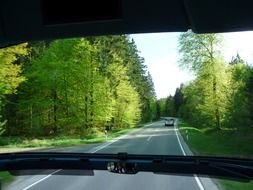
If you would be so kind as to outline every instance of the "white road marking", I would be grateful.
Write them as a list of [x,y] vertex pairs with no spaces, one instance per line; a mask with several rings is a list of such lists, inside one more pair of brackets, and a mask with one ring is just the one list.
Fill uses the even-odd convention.
[[[114,139],[114,140],[111,141],[105,144],[103,144],[99,146],[92,149],[90,153],[94,153],[102,149],[103,149],[119,140],[127,137],[133,133],[133,131],[130,132],[124,135]],[[135,132],[139,131],[146,127],[150,126],[154,123],[146,125],[145,126],[141,128],[134,131]],[[96,150],[93,150],[94,149]]]
[[[181,149],[184,156],[186,156],[186,154],[182,145],[178,136],[178,134],[176,126],[174,124],[174,127],[177,139]],[[194,177],[200,189],[201,190],[205,190],[201,182],[200,181],[199,177],[195,174],[194,173]]]
[[121,138],[116,139],[118,140],[114,140],[106,144],[98,146],[99,147],[95,147],[95,150],[94,150],[89,153],[94,153],[102,149],[103,149],[108,146],[121,139]]
[[147,141],[151,141],[150,140],[152,137],[153,136],[149,136],[147,140]]
[[205,190],[201,182],[200,181],[199,177],[195,174],[194,173],[194,177],[198,185],[201,190]]
[[55,171],[41,179],[37,181],[22,189],[23,190],[27,190],[37,184],[45,180],[50,177],[54,174],[62,170],[63,169],[59,169]]
[[[128,134],[121,136],[107,143],[101,145],[92,149],[90,153],[94,153],[100,150],[105,148],[110,145],[123,138],[125,138],[130,135]],[[96,150],[93,150],[94,149]]]
[[[131,133],[131,132],[129,133],[124,135],[119,137],[120,138],[117,138],[114,140],[101,146],[101,145],[95,148],[98,148],[96,149],[95,150],[90,152],[90,153],[94,153],[108,146],[117,141],[130,135]],[[54,174],[62,170],[63,169],[59,169],[53,172],[41,179],[37,181],[22,189],[23,190],[27,190],[37,184],[47,179],[53,175]],[[153,125],[151,124],[147,124],[149,125],[145,125],[143,128]],[[142,128],[139,129],[134,132],[141,130]]]

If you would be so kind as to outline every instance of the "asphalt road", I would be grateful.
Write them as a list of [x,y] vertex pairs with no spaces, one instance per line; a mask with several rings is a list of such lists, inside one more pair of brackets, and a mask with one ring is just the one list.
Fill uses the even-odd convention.
[[[163,189],[170,190],[202,190],[206,189],[197,176],[183,176],[163,175],[141,172],[135,175],[128,175],[116,174],[105,171],[95,171],[95,176],[69,175],[60,175],[67,171],[59,170],[48,170],[47,173],[43,172],[39,175],[27,175],[16,177],[16,180],[3,189],[16,190],[54,190],[58,189],[63,190],[71,189],[75,190],[79,189],[100,190],[141,190],[139,189],[152,190],[156,189],[163,190]],[[164,121],[160,121],[138,129],[137,129],[111,142],[100,144],[87,145],[64,148],[49,150],[49,151],[72,152],[108,153],[127,152],[133,154],[157,154],[180,155],[184,155],[186,154],[176,131],[176,127],[164,127]],[[209,189],[216,189],[212,184]]]

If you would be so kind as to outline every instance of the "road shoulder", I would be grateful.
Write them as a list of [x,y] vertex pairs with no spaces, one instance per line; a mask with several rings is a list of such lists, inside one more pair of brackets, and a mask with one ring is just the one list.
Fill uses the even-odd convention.
[[[219,189],[216,182],[212,179],[207,177],[199,177],[198,175],[198,180],[199,178],[200,182],[205,190],[219,190]],[[186,155],[191,156],[193,156],[194,155],[185,141],[180,132],[178,129],[178,123],[177,121],[175,128],[175,129],[177,133],[178,138]]]

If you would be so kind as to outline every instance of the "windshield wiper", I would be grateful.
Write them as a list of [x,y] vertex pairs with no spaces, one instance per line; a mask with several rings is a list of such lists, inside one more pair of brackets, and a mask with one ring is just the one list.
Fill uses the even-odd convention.
[[[89,175],[93,174],[93,170],[107,170],[111,172],[123,174],[135,174],[139,172],[150,172],[162,174],[185,175],[190,175],[194,174],[222,178],[229,178],[238,180],[249,181],[253,179],[253,160],[247,159],[240,159],[216,157],[190,156],[178,156],[156,155],[131,155],[126,153],[112,154],[101,154],[79,153],[20,153],[0,154],[0,171],[9,171],[32,170],[60,169],[67,170],[75,170],[92,171]],[[63,172],[62,176],[67,174]],[[70,174],[68,171],[67,175]]]

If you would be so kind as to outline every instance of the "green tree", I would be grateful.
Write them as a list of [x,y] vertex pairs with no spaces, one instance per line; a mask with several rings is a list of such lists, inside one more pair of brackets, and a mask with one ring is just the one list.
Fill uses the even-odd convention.
[[166,98],[162,98],[158,100],[159,110],[159,116],[162,117],[167,117],[168,116],[167,109],[168,111]]
[[190,31],[181,34],[179,38],[179,52],[181,56],[180,61],[180,65],[184,67],[188,68],[193,71],[196,75],[196,79],[194,83],[195,87],[190,89],[195,89],[196,91],[190,93],[196,93],[199,97],[196,106],[199,111],[203,121],[209,121],[209,125],[210,124],[214,123],[216,128],[220,130],[221,125],[224,120],[227,104],[227,100],[225,95],[228,89],[226,88],[228,81],[228,77],[226,71],[226,67],[225,63],[222,58],[221,50],[222,44],[222,36],[218,34],[195,34]]
[[25,81],[25,77],[21,75],[22,71],[22,64],[20,60],[23,57],[28,55],[29,54],[29,50],[27,47],[27,43],[23,43],[23,44],[13,46],[5,48],[0,49],[0,68],[1,66],[0,73],[0,131],[1,135],[6,129],[7,134],[8,132],[9,134],[10,130],[9,128],[5,129],[5,125],[7,122],[6,118],[3,118],[4,107],[6,104],[6,96],[11,94],[15,94],[17,91],[18,86],[23,82]]
[[26,79],[17,90],[17,95],[8,97],[12,102],[4,112],[14,122],[9,122],[8,125],[12,130],[11,134],[41,135],[74,134],[84,135],[103,130],[109,123],[111,127],[118,128],[133,125],[141,121],[146,121],[155,120],[157,107],[155,93],[151,75],[146,70],[144,59],[139,56],[137,48],[133,40],[127,35],[121,35],[117,36],[107,36],[83,38],[77,38],[51,41],[33,42],[28,45],[31,51],[28,57],[22,59],[20,62],[23,68],[23,75]]
[[230,94],[227,95],[229,100],[228,110],[226,115],[227,119],[227,124],[228,126],[237,127],[250,126],[252,122],[251,123],[250,114],[250,89],[248,85],[252,74],[251,72],[251,68],[247,65],[245,63],[240,57],[238,53],[236,57],[237,58],[233,58],[229,66],[228,71],[231,74],[229,86],[230,90]]
[[248,80],[246,84],[246,86],[248,94],[248,102],[249,114],[249,118],[252,124],[253,118],[253,69],[251,66],[250,71],[250,75]]
[[117,86],[117,80],[114,79],[110,71],[106,69],[108,65],[114,63],[115,57],[121,58],[123,66],[127,68],[126,72],[128,77],[131,84],[138,92],[141,104],[141,118],[142,122],[150,121],[156,117],[154,113],[157,111],[151,109],[155,109],[154,103],[155,95],[154,86],[151,75],[147,72],[146,67],[144,63],[144,59],[139,56],[137,47],[133,39],[126,35],[121,35],[117,36],[111,36],[93,37],[88,39],[98,48],[99,54],[98,58],[100,63],[100,70],[109,78],[112,89],[116,89],[113,87]]
[[[31,65],[26,71],[26,75],[28,79],[27,83],[23,86],[23,90],[19,109],[23,114],[30,115],[25,118],[30,118],[30,122],[24,121],[23,123],[27,126],[26,122],[31,124],[29,126],[30,130],[42,130],[41,133],[57,133],[69,129],[73,131],[78,127],[82,132],[83,128],[88,128],[94,124],[94,115],[96,114],[97,118],[101,117],[101,113],[99,109],[103,109],[102,98],[101,92],[106,86],[99,83],[101,82],[106,83],[106,80],[103,80],[97,71],[97,63],[95,58],[96,50],[91,46],[87,40],[81,38],[77,39],[57,40],[51,43],[47,49],[38,57],[32,60]],[[97,101],[100,101],[101,105],[95,108]],[[32,91],[32,97],[28,96]]]
[[120,62],[116,63],[110,65],[109,68],[116,81],[118,81],[118,84],[115,90],[114,97],[113,111],[114,113],[112,118],[114,127],[121,127],[130,126],[137,123],[139,121],[141,114],[140,105],[140,101],[139,96],[136,90],[132,87],[130,83],[129,78],[126,73],[126,69]]
[[[35,51],[32,53],[31,57],[24,66],[25,69],[24,74],[28,80],[20,87],[17,104],[18,115],[16,119],[19,123],[16,133],[27,133],[33,135],[42,135],[66,133],[71,134],[85,134],[97,130],[103,130],[104,126],[111,122],[113,127],[122,127],[134,125],[140,121],[142,112],[141,109],[142,104],[139,91],[133,81],[133,77],[129,72],[128,64],[137,64],[138,62],[125,63],[132,55],[124,53],[115,49],[114,45],[115,40],[122,40],[116,44],[118,49],[125,49],[129,48],[128,38],[121,36],[110,37],[84,38],[80,38],[60,40],[56,40],[48,43],[36,44],[34,46]],[[142,83],[153,79],[140,76],[145,79]],[[136,78],[145,71],[136,73]]]
[[182,85],[181,83],[180,88],[177,88],[173,97],[174,109],[174,114],[175,116],[179,116],[180,107],[183,105],[183,95],[182,91],[183,87],[183,83]]

